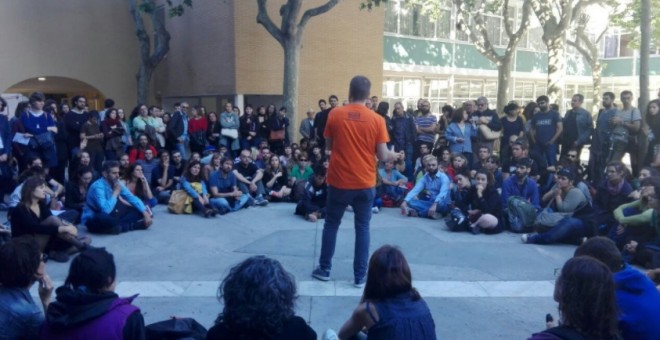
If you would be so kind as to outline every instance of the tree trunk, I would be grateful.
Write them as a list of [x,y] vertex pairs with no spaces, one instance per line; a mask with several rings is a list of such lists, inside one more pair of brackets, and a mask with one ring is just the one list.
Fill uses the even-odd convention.
[[564,72],[565,66],[565,38],[563,34],[559,34],[551,38],[544,39],[548,50],[548,83],[547,94],[550,100],[550,103],[555,103],[559,105],[561,111],[563,111],[563,94],[565,86]]
[[592,115],[596,115],[598,112],[600,107],[601,97],[602,72],[602,65],[595,55],[594,63],[590,65],[592,69],[593,99],[592,106],[590,111]]
[[138,73],[136,74],[137,86],[137,103],[142,104],[147,104],[149,96],[150,83],[154,68],[150,64],[148,61],[142,61]]
[[509,85],[511,77],[512,69],[512,59],[511,54],[505,54],[500,60],[498,64],[498,81],[497,104],[497,112],[501,114],[504,113],[504,108],[508,103],[511,97],[510,96]]
[[640,48],[640,74],[639,79],[640,89],[640,93],[638,106],[643,113],[649,101],[649,67],[650,45],[650,40],[651,26],[650,22],[651,0],[641,0],[641,14],[640,31],[641,35]]
[[287,117],[290,123],[287,132],[289,138],[293,138],[295,130],[293,127],[297,125],[295,118],[297,113],[298,83],[299,75],[299,65],[300,51],[301,47],[300,42],[295,39],[290,39],[285,41],[284,48],[284,65],[283,88],[283,104],[287,109]]

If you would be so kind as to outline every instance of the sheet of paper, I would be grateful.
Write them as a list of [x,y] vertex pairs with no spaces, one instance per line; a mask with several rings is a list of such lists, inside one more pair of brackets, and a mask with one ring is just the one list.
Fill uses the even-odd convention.
[[30,140],[30,138],[25,136],[25,134],[21,133],[17,133],[14,135],[13,142],[15,142],[24,145],[28,145]]

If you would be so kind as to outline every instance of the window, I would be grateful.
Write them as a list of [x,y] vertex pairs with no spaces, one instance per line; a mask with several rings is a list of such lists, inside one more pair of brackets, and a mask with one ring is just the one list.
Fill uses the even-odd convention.
[[493,45],[497,46],[501,45],[501,37],[503,26],[501,25],[502,21],[501,17],[489,16],[484,16],[484,23],[488,32],[489,32],[489,37],[490,41]]
[[603,58],[614,58],[618,57],[619,39],[618,34],[607,34],[603,40]]
[[535,27],[528,30],[528,48],[537,51],[545,51],[548,49],[542,39],[543,33],[543,29],[540,27]]
[[451,9],[443,9],[440,13],[438,19],[436,23],[437,28],[436,31],[436,38],[449,39],[450,37],[452,28],[451,26],[452,20],[451,13]]
[[630,44],[633,38],[632,34],[622,34],[620,37],[620,51],[619,56],[622,57],[629,57],[634,55],[634,49],[630,48],[629,47]]
[[386,6],[385,11],[385,15],[384,20],[385,24],[384,31],[391,33],[398,33],[399,15],[398,16],[400,5],[400,3],[393,1],[389,1],[384,5]]

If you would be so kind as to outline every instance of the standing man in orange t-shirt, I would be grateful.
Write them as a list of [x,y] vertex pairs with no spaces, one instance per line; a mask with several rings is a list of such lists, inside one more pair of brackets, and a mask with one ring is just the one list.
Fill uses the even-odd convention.
[[319,264],[312,274],[314,278],[324,281],[330,280],[331,261],[334,254],[338,229],[346,207],[352,205],[355,216],[355,229],[356,235],[354,259],[354,285],[363,288],[366,276],[370,237],[369,226],[375,193],[376,177],[376,155],[380,161],[395,161],[402,158],[402,154],[388,150],[386,144],[389,140],[384,119],[376,113],[365,106],[365,102],[369,98],[371,83],[365,76],[356,76],[350,81],[349,96],[349,105],[334,108],[329,114],[324,133],[326,150],[331,156],[327,177],[328,189],[326,213]]

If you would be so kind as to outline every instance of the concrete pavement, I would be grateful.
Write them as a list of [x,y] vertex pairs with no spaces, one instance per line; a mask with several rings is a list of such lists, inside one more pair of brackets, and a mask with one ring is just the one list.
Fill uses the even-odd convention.
[[[135,302],[142,310],[147,324],[175,315],[192,317],[209,328],[221,310],[221,304],[216,300],[217,286],[231,266],[252,255],[263,254],[277,259],[296,277],[300,297],[297,304],[297,314],[305,318],[320,336],[328,328],[338,329],[349,316],[359,301],[361,290],[351,287],[354,234],[352,213],[346,212],[339,232],[331,282],[314,281],[310,275],[318,260],[323,222],[311,223],[293,214],[294,204],[278,203],[263,207],[255,207],[207,220],[198,216],[168,214],[164,205],[155,208],[155,223],[149,230],[133,232],[116,236],[93,236],[94,246],[104,246],[115,255],[118,271],[118,292],[121,296],[136,293],[142,294]],[[567,245],[541,246],[520,244],[519,235],[506,232],[498,235],[477,235],[448,232],[442,222],[401,216],[398,209],[385,209],[371,219],[371,252],[383,244],[394,244],[402,249],[410,264],[414,283],[433,311],[438,338],[447,339],[522,339],[544,328],[546,312],[556,314],[556,304],[553,300],[554,273],[572,254],[576,247]],[[56,282],[63,282],[69,265],[48,262],[48,272]]]

